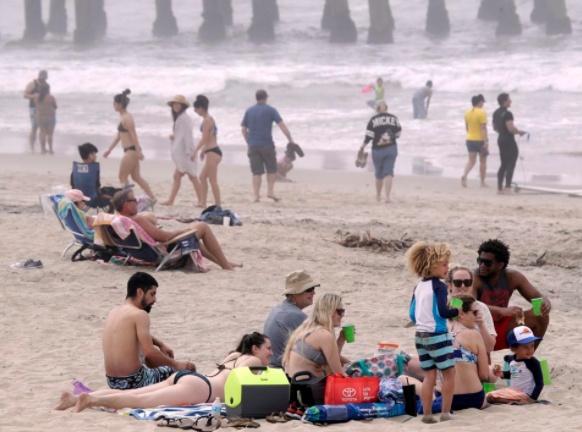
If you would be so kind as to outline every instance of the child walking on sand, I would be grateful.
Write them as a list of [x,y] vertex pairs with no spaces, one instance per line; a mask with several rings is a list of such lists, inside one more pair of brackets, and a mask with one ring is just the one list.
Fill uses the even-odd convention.
[[442,412],[440,422],[453,419],[450,413],[454,391],[454,379],[455,375],[452,340],[447,328],[446,319],[456,318],[459,314],[459,309],[449,309],[447,305],[447,287],[441,280],[446,278],[448,272],[451,253],[447,243],[433,244],[419,242],[412,246],[407,253],[407,266],[411,272],[422,279],[415,287],[410,307],[410,318],[416,325],[416,346],[422,368],[426,373],[422,386],[421,397],[423,404],[423,415],[422,422],[427,423],[437,423],[432,413],[432,401],[437,378],[437,369],[441,371],[443,376],[442,395]]

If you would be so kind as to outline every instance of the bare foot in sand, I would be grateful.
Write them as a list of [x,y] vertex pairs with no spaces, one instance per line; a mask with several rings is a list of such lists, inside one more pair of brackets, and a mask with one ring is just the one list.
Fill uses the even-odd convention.
[[55,410],[65,410],[72,407],[76,405],[78,397],[74,395],[70,392],[62,392],[59,404],[55,407]]
[[75,412],[78,413],[90,407],[91,406],[92,398],[90,394],[86,393],[83,393],[79,395],[77,402],[75,406]]
[[434,417],[432,414],[430,415],[424,415],[422,418],[422,422],[428,424],[434,424],[438,422]]
[[464,177],[461,178],[461,183],[463,188],[467,188],[467,179]]
[[447,413],[442,413],[440,417],[440,422],[450,421],[455,419],[451,414]]
[[252,202],[253,203],[259,203],[260,201],[260,197],[255,197]]
[[279,202],[281,199],[273,195],[269,195],[267,196],[270,200],[271,199],[276,202]]
[[161,202],[160,201],[160,205],[165,206],[173,206],[174,204],[174,202],[169,200]]
[[202,208],[206,208],[207,206],[201,203],[197,203],[196,202],[195,207]]
[[392,202],[390,198],[386,198],[385,200],[385,204],[390,204]]
[[488,188],[489,186],[484,182],[482,182],[480,187],[483,188]]
[[230,265],[234,268],[242,268],[243,266],[243,264],[242,263],[238,264],[240,263],[234,263],[230,262]]

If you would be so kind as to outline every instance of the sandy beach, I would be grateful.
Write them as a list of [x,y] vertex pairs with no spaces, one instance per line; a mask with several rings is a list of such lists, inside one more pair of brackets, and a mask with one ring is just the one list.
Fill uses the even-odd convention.
[[[534,195],[496,196],[492,180],[489,189],[480,189],[474,179],[465,190],[456,179],[406,176],[396,177],[392,205],[375,203],[372,173],[294,170],[290,175],[297,183],[276,185],[282,202],[251,204],[251,176],[247,167],[226,165],[219,168],[224,206],[238,213],[244,224],[241,228],[212,226],[229,260],[244,263],[244,268],[231,273],[212,265],[208,274],[194,274],[178,271],[156,273],[159,284],[158,301],[151,313],[152,333],[174,349],[177,358],[194,360],[200,372],[207,372],[231,350],[244,332],[261,331],[268,311],[281,300],[285,274],[303,268],[322,283],[318,293],[334,292],[342,294],[347,311],[345,321],[354,323],[358,330],[356,343],[346,346],[345,355],[354,359],[371,355],[377,342],[394,342],[414,354],[414,329],[406,328],[408,307],[415,280],[405,269],[403,253],[378,253],[344,248],[336,243],[339,231],[362,234],[369,230],[375,238],[449,241],[453,252],[452,262],[474,266],[478,244],[489,238],[499,238],[511,245],[511,267],[519,269],[543,292],[551,298],[553,305],[550,328],[536,356],[549,359],[553,382],[541,395],[553,404],[522,407],[496,406],[483,411],[468,410],[457,413],[457,422],[427,427],[419,418],[404,422],[408,417],[331,426],[333,431],[442,430],[488,431],[492,429],[520,431],[581,430],[582,356],[579,282],[582,278],[582,200],[563,196]],[[64,260],[61,253],[72,237],[60,228],[55,218],[43,215],[37,197],[57,185],[68,184],[72,159],[65,156],[48,157],[0,154],[0,274],[3,306],[0,315],[2,346],[0,361],[0,431],[159,431],[155,424],[91,409],[80,414],[52,411],[62,391],[72,389],[71,381],[78,380],[95,389],[106,386],[101,345],[102,326],[109,310],[124,301],[127,280],[137,269],[92,262],[70,263],[70,252]],[[169,195],[173,165],[169,162],[144,161],[141,172],[160,199]],[[165,216],[197,217],[190,185],[184,182],[175,207],[156,206],[156,213]],[[118,159],[101,160],[102,185],[117,184]],[[261,431],[316,430],[313,426],[296,421],[274,426],[261,420]],[[45,267],[40,270],[11,270],[9,264],[29,258],[41,259]],[[539,268],[531,264],[545,251],[547,263]],[[500,363],[505,352],[495,352],[492,360]],[[517,293],[511,303],[526,306]],[[165,226],[179,226],[174,222],[163,222]]]

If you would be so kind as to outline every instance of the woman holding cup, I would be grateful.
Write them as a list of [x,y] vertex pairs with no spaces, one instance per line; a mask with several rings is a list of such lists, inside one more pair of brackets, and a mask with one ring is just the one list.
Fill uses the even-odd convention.
[[351,362],[340,354],[346,342],[345,332],[343,328],[336,340],[335,328],[341,327],[346,311],[343,305],[341,296],[334,294],[325,294],[317,299],[309,316],[290,336],[283,357],[283,363],[286,373],[291,376],[298,372],[308,371],[317,376],[340,373],[345,376],[344,365]]

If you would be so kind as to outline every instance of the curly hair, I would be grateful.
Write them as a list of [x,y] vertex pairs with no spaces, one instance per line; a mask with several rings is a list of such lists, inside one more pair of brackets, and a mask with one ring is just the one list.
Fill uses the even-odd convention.
[[409,249],[406,254],[407,262],[407,266],[410,271],[417,276],[424,278],[430,276],[430,269],[437,267],[438,263],[450,259],[451,255],[448,243],[438,243],[418,242]]
[[495,257],[496,261],[500,262],[505,263],[505,269],[508,266],[510,259],[511,254],[508,246],[499,239],[489,239],[481,244],[478,250],[479,257],[483,252],[488,253],[492,253]]

